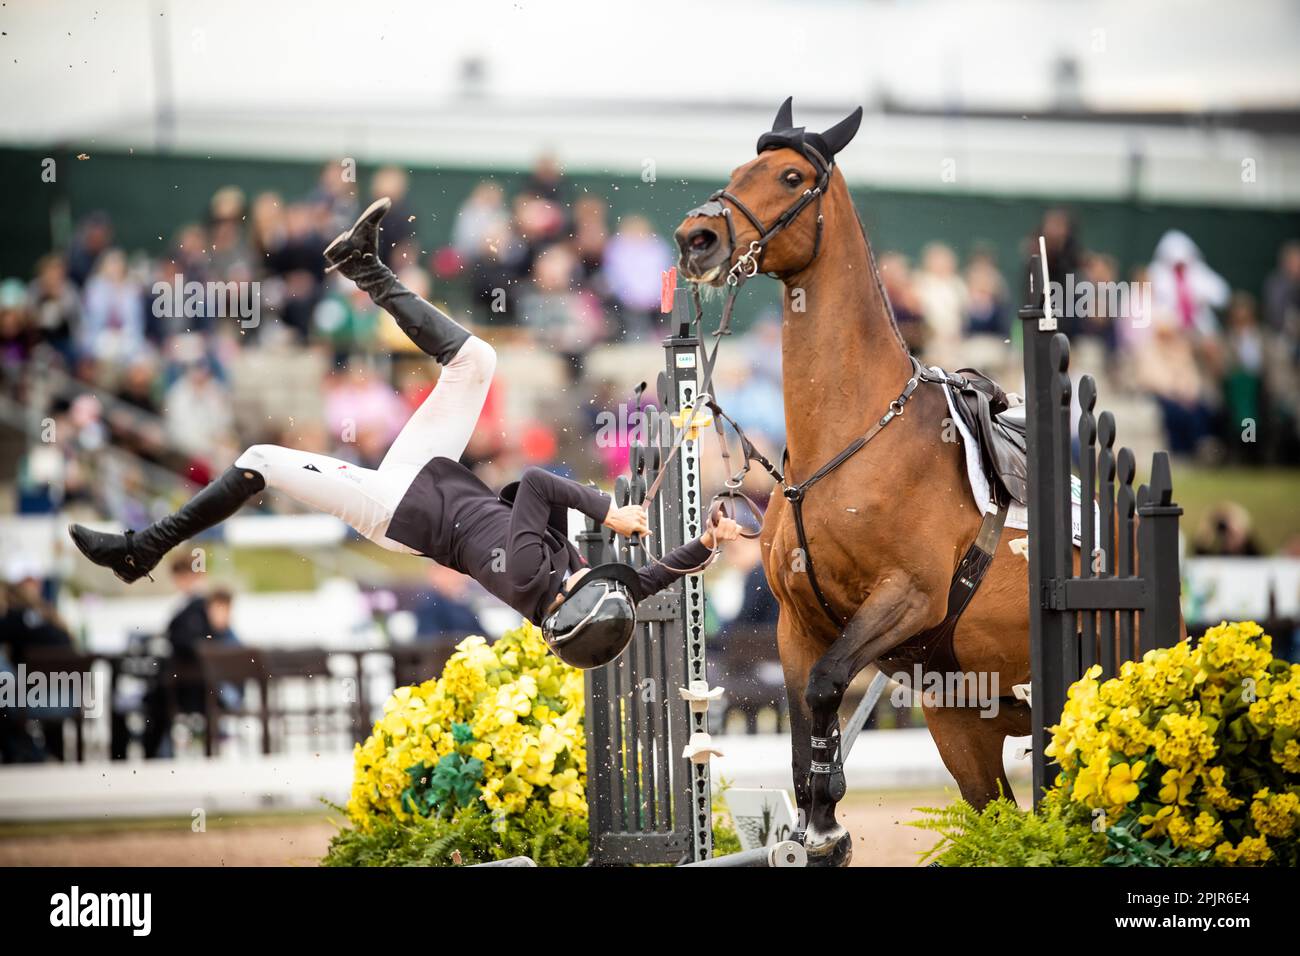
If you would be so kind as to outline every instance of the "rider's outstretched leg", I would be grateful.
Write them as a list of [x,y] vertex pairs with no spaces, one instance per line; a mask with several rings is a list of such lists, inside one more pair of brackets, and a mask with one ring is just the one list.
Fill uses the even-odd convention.
[[471,333],[435,307],[402,285],[379,257],[380,222],[391,207],[391,200],[383,198],[368,207],[350,229],[336,237],[324,251],[329,271],[338,271],[369,293],[375,302],[391,314],[408,337],[423,351],[447,366],[471,337]]
[[263,476],[256,471],[235,466],[229,469],[202,490],[176,513],[163,518],[138,532],[128,531],[123,534],[97,532],[78,524],[69,525],[69,533],[79,550],[93,563],[110,569],[123,581],[131,583],[148,574],[174,546],[230,517],[245,503],[267,487]]

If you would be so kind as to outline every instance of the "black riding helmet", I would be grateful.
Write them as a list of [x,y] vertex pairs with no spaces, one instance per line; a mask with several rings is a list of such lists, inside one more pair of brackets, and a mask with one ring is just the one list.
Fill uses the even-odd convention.
[[542,621],[543,637],[553,653],[567,664],[582,669],[604,666],[617,658],[629,644],[635,631],[636,619],[634,594],[639,586],[637,571],[622,563],[609,563],[593,569],[578,582],[572,591],[562,596],[562,605]]

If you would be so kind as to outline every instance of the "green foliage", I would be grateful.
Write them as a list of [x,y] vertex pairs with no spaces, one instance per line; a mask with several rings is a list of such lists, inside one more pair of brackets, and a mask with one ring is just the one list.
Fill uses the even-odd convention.
[[459,852],[461,866],[526,855],[542,866],[581,866],[588,856],[588,825],[585,817],[533,803],[520,814],[495,817],[475,807],[462,808],[449,817],[420,817],[407,823],[396,819],[376,820],[368,830],[351,827],[341,829],[333,838],[323,866],[455,866],[455,852]]
[[476,758],[467,758],[454,752],[443,756],[433,768],[423,762],[405,770],[412,782],[401,795],[401,805],[406,812],[414,815],[451,817],[457,809],[475,805],[478,801],[484,770],[484,763]]
[[725,824],[715,823],[712,829],[713,851],[713,857],[721,856],[739,852],[742,848],[740,840],[735,831]]
[[1126,825],[1114,825],[1106,829],[1106,836],[1113,852],[1103,860],[1104,864],[1114,866],[1156,867],[1202,865],[1211,860],[1212,850],[1182,849],[1175,847],[1169,838],[1154,842],[1142,837],[1140,829],[1135,833]]
[[999,797],[980,811],[961,799],[944,808],[917,808],[930,819],[909,822],[911,826],[940,833],[943,839],[922,856],[922,862],[935,861],[944,866],[1101,866],[1108,848],[1106,837],[1092,831],[1089,818],[1075,807],[1060,800],[1045,800],[1037,814],[1022,810],[1011,800]]

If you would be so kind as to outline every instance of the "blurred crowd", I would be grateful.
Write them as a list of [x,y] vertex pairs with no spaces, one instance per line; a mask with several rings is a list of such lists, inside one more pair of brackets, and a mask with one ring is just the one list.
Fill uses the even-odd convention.
[[[543,156],[512,193],[494,178],[473,186],[444,234],[419,240],[405,170],[382,168],[362,188],[329,164],[307,194],[289,199],[269,191],[250,197],[233,185],[216,191],[200,219],[176,225],[167,254],[153,257],[117,246],[112,221],[97,212],[82,218],[66,248],[41,257],[33,276],[0,281],[0,361],[7,395],[28,406],[38,399],[50,419],[90,447],[105,443],[200,484],[255,440],[311,447],[366,464],[379,458],[407,413],[426,393],[436,371],[349,281],[323,274],[322,248],[374,196],[391,196],[383,255],[407,286],[438,301],[466,307],[489,334],[565,357],[575,405],[609,399],[607,383],[587,377],[583,359],[599,344],[658,336],[659,273],[673,262],[672,247],[641,214],[613,218],[603,197],[573,188],[552,156]],[[1300,241],[1285,244],[1263,289],[1234,291],[1183,232],[1167,232],[1146,262],[1123,275],[1113,254],[1088,247],[1081,227],[1067,210],[1050,209],[1027,235],[1045,235],[1052,276],[1101,291],[1090,298],[1066,301],[1062,325],[1076,343],[1095,343],[1119,389],[1151,396],[1159,407],[1168,448],[1203,460],[1294,463],[1300,459]],[[882,250],[878,266],[905,338],[916,352],[948,368],[969,364],[972,343],[985,339],[1000,346],[1012,337],[1020,290],[1008,288],[994,250],[976,245],[964,255],[936,240],[913,261],[900,252]],[[320,353],[324,412],[319,421],[238,417],[232,372],[242,354],[279,346]],[[565,438],[591,424],[550,407],[507,422],[500,394],[490,401],[469,458],[484,466],[504,455],[514,464],[598,458]],[[730,386],[776,448],[781,443],[779,358],[770,357]],[[47,451],[31,462],[21,506],[38,510],[51,468],[60,474],[60,502],[96,486],[73,462],[55,463]],[[122,475],[116,500],[96,503],[128,518],[138,476]],[[755,357],[767,356],[775,336],[771,316],[751,334]],[[35,368],[54,377],[38,396],[27,379]],[[219,291],[191,299],[174,294],[183,285]]]
[[[0,362],[7,396],[71,440],[35,446],[23,462],[18,510],[42,512],[88,497],[95,508],[132,523],[155,509],[146,496],[157,475],[176,474],[200,485],[251,443],[267,441],[322,451],[367,465],[378,461],[408,413],[427,394],[437,371],[350,281],[323,272],[322,248],[375,196],[392,198],[382,255],[410,288],[471,317],[490,338],[563,355],[571,389],[563,406],[529,409],[506,401],[501,383],[496,384],[466,458],[488,478],[504,480],[512,469],[535,462],[600,480],[621,469],[623,449],[595,444],[596,412],[623,401],[613,384],[586,373],[584,358],[599,344],[658,337],[659,273],[674,261],[671,245],[642,214],[612,217],[605,198],[573,187],[554,158],[543,155],[512,191],[493,178],[474,185],[441,235],[417,238],[418,216],[404,169],[384,168],[357,184],[330,163],[301,197],[219,188],[196,221],[176,224],[167,253],[153,257],[119,247],[109,217],[93,212],[80,220],[66,248],[42,256],[33,276],[0,281]],[[1160,239],[1148,262],[1123,275],[1113,255],[1090,246],[1070,211],[1051,208],[1026,236],[1046,236],[1051,276],[1070,282],[1058,311],[1077,348],[1093,344],[1118,390],[1150,396],[1159,407],[1167,448],[1205,461],[1300,462],[1300,242],[1286,242],[1263,289],[1233,290],[1188,236],[1173,230]],[[936,240],[915,259],[885,248],[878,258],[883,280],[905,339],[926,360],[954,368],[1008,352],[1020,290],[1009,288],[992,249],[976,245],[964,255]],[[745,424],[778,449],[783,440],[776,316],[768,316],[736,345],[754,358],[720,387]],[[242,357],[286,353],[320,355],[316,381],[294,382],[319,397],[319,414],[240,413],[240,385],[232,380]],[[105,446],[120,451],[106,477],[92,461]],[[264,375],[287,377],[291,361],[275,358]]]
[[[627,402],[621,386],[588,370],[587,361],[599,344],[658,339],[659,273],[674,262],[672,247],[643,214],[612,215],[605,198],[571,184],[554,158],[546,155],[511,188],[488,178],[469,188],[454,218],[431,237],[410,197],[407,171],[392,166],[352,183],[331,163],[301,196],[218,188],[196,220],[175,225],[166,254],[153,256],[118,246],[110,218],[93,212],[79,221],[66,247],[42,256],[31,277],[0,280],[0,372],[4,407],[50,433],[29,444],[19,468],[17,510],[45,513],[77,503],[135,526],[213,476],[249,444],[271,441],[373,465],[436,379],[437,369],[348,279],[324,273],[322,249],[373,197],[391,197],[381,254],[408,287],[471,319],[490,341],[561,356],[567,386],[548,399],[511,400],[507,376],[497,376],[466,459],[489,483],[506,481],[527,464],[541,464],[584,479],[607,480],[624,469],[625,448],[596,441],[600,414]],[[1187,235],[1171,230],[1160,239],[1147,262],[1123,275],[1113,254],[1089,247],[1084,229],[1067,209],[1049,209],[1027,232],[1021,259],[1027,266],[1032,237],[1045,236],[1052,279],[1067,282],[1056,310],[1081,355],[1093,354],[1110,378],[1104,393],[1146,396],[1157,405],[1166,448],[1208,462],[1297,463],[1300,453],[1300,240],[1280,247],[1276,267],[1260,290],[1233,290]],[[1019,287],[1010,288],[993,249],[977,245],[964,254],[936,240],[915,257],[880,249],[880,272],[903,334],[915,352],[950,369],[972,364],[1013,375]],[[729,353],[746,357],[720,372],[719,391],[740,421],[771,454],[784,444],[778,316],[773,313],[727,344]]]
[[[1173,229],[1161,236],[1149,261],[1123,273],[1114,255],[1086,246],[1078,224],[1067,209],[1049,209],[1031,235],[1045,237],[1051,281],[1063,284],[1053,307],[1075,350],[1100,356],[1111,381],[1104,395],[1117,390],[1151,397],[1159,407],[1164,434],[1162,447],[1211,465],[1225,462],[1295,464],[1300,461],[1300,240],[1287,242],[1277,252],[1276,266],[1260,290],[1235,290],[1205,259],[1192,237]],[[914,351],[947,368],[970,363],[972,347],[980,338],[1010,339],[1021,292],[1009,295],[992,250],[976,247],[963,264],[951,247],[935,241],[926,247],[915,265],[900,253],[886,252],[878,262],[903,335]],[[1038,248],[1026,241],[1025,257]]]

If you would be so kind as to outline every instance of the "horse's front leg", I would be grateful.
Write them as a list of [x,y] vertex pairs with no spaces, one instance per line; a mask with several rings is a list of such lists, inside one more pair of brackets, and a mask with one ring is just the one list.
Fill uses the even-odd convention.
[[814,643],[796,627],[789,612],[781,611],[778,618],[777,631],[777,643],[784,677],[789,713],[793,785],[798,813],[798,839],[805,833],[812,805],[811,774],[812,751],[810,742],[812,722],[805,695],[811,669],[821,655],[822,646]]
[[930,625],[931,599],[900,572],[889,573],[856,612],[843,633],[811,669],[805,695],[811,719],[810,745],[812,753],[811,798],[805,842],[810,865],[847,866],[852,854],[852,837],[836,818],[835,807],[847,792],[840,746],[838,710],[849,684],[864,667]]

